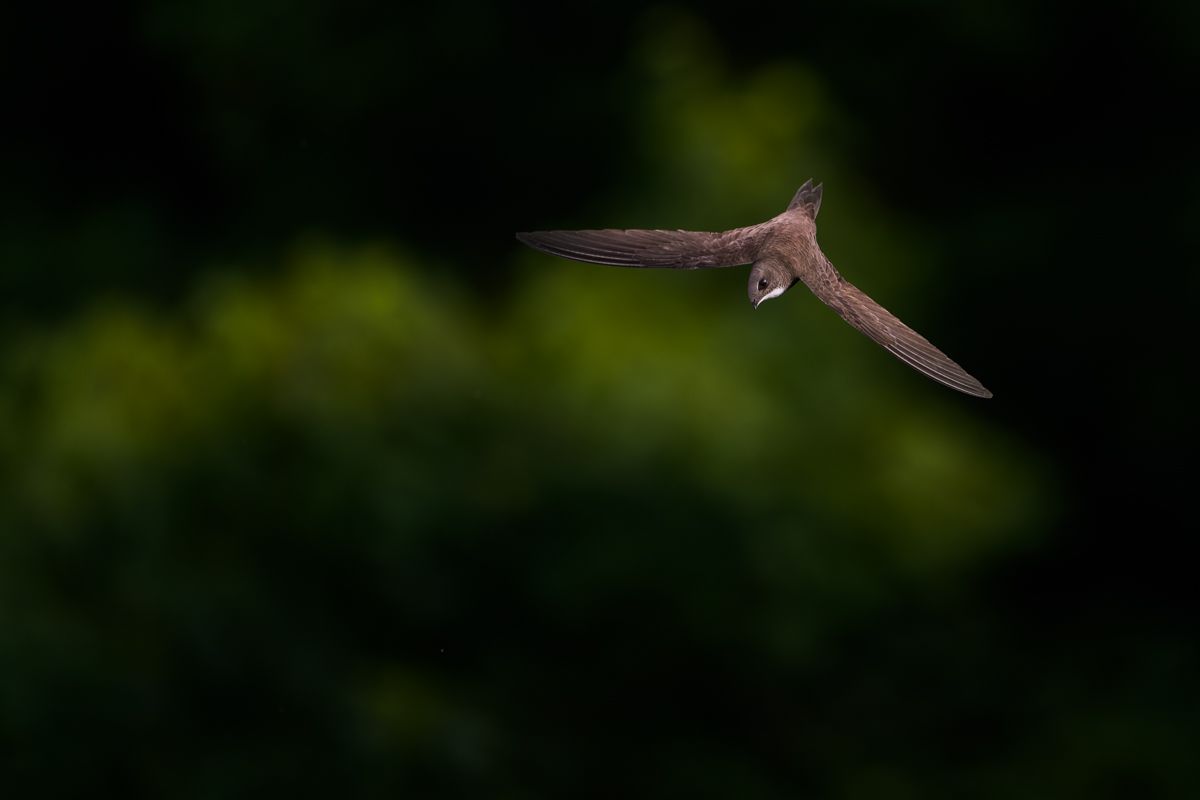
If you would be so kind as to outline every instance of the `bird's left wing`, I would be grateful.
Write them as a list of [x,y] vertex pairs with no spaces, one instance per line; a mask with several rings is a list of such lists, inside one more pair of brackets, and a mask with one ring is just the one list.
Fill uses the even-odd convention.
[[517,238],[529,246],[546,253],[579,261],[626,267],[691,269],[735,266],[754,262],[766,233],[766,226],[759,225],[722,232],[700,232],[677,230],[626,230],[616,229],[565,231],[543,231],[518,233]]
[[801,278],[816,296],[837,312],[842,318],[911,367],[940,383],[963,393],[989,399],[993,394],[977,380],[923,337],[910,328],[855,286],[844,279],[832,265],[827,260]]

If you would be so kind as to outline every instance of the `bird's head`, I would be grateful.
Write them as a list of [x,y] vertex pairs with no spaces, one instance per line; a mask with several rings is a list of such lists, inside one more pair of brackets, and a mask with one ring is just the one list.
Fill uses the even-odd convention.
[[762,261],[754,264],[750,274],[748,285],[748,296],[755,309],[764,301],[778,296],[789,290],[796,280],[781,264],[773,261]]

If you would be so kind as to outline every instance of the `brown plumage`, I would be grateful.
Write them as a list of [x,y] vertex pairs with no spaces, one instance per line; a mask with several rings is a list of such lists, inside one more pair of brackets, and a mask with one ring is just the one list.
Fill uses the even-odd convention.
[[781,294],[800,281],[846,321],[914,369],[955,390],[978,397],[992,397],[992,393],[951,359],[848,281],[832,265],[817,245],[815,220],[821,204],[822,184],[813,186],[810,179],[798,191],[786,211],[764,223],[722,232],[703,232],[655,230],[618,230],[550,231],[517,233],[518,240],[546,253],[580,261],[617,266],[687,269],[726,267],[752,263],[748,293],[754,307]]

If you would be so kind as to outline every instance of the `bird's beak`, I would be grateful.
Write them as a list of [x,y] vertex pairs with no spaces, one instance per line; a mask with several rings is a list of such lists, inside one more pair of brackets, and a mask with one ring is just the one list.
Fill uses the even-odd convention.
[[761,297],[759,300],[753,300],[751,301],[752,305],[752,308],[756,310],[757,308],[760,304],[762,300],[761,301]]

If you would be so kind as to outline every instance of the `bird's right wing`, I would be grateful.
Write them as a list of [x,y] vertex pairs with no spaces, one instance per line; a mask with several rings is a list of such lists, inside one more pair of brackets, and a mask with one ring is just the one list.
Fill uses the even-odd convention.
[[923,337],[910,328],[855,286],[843,278],[833,266],[827,262],[803,277],[804,282],[816,296],[833,309],[846,321],[908,365],[943,385],[972,396],[990,398],[993,394],[977,380]]
[[579,261],[626,267],[690,269],[725,267],[747,264],[754,261],[766,235],[765,224],[721,232],[699,232],[676,230],[626,230],[616,229],[565,231],[543,231],[518,233],[517,238],[529,246],[546,253]]

